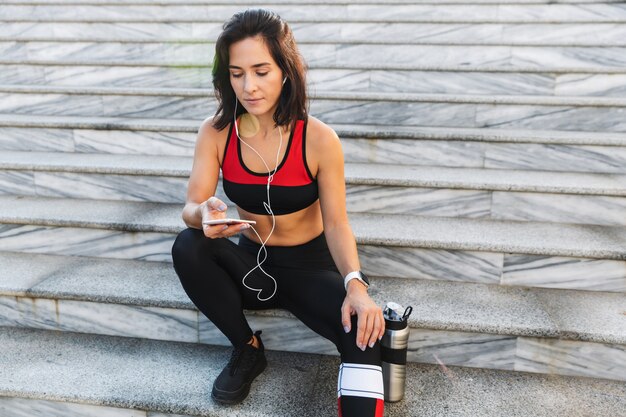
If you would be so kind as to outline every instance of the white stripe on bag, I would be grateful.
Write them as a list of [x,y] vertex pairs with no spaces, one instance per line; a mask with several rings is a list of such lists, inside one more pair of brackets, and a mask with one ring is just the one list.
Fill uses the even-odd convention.
[[384,394],[382,370],[381,366],[354,363],[341,363],[339,369],[337,393],[339,398],[343,395],[365,397],[380,399],[384,399]]

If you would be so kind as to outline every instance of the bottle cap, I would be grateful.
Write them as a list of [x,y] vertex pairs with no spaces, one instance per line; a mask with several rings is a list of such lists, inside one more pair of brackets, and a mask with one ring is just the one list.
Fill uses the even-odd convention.
[[405,310],[400,304],[393,302],[388,302],[385,307],[383,311],[384,319],[392,321],[397,321],[401,322],[407,320],[412,311],[412,306],[408,306]]

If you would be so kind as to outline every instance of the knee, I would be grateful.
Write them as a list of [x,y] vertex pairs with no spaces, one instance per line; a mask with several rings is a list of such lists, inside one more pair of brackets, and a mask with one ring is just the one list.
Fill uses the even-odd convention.
[[358,363],[381,366],[381,345],[380,340],[377,340],[372,347],[367,346],[363,352],[356,344],[357,324],[358,323],[356,314],[355,316],[351,316],[351,331],[347,334],[344,333],[341,338],[339,351],[342,362]]
[[186,228],[178,234],[172,246],[171,251],[172,258],[174,265],[185,263],[192,263],[216,258],[229,242],[227,238],[217,238],[215,239],[207,238],[202,230],[193,228]]
[[340,353],[341,360],[342,362],[357,363],[381,366],[382,361],[381,358],[381,350],[380,341],[377,341],[371,349],[368,345],[364,352],[356,346],[356,342],[354,342],[348,346],[344,346]]
[[196,247],[201,243],[201,239],[205,236],[201,230],[192,228],[186,228],[178,234],[172,246],[171,251],[172,259],[175,264],[179,262],[184,262],[186,257],[188,260],[188,255],[196,251]]

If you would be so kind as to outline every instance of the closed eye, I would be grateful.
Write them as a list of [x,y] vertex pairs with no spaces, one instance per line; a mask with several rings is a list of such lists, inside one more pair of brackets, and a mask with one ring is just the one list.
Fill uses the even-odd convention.
[[[231,74],[233,78],[239,78],[243,75],[241,74]],[[267,72],[265,73],[257,73],[258,76],[264,76],[268,74]]]

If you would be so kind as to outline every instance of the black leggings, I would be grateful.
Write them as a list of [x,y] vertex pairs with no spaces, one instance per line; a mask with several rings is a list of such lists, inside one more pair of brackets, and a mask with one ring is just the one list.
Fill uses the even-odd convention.
[[198,308],[236,347],[249,342],[253,335],[242,309],[255,310],[277,308],[287,309],[312,330],[334,343],[341,357],[341,363],[338,376],[338,398],[339,416],[383,417],[381,356],[380,341],[362,351],[356,346],[357,316],[352,316],[351,332],[345,333],[341,320],[341,309],[346,293],[343,282],[329,251],[324,234],[302,245],[290,246],[266,246],[268,257],[261,267],[276,279],[277,284],[276,293],[266,301],[261,301],[257,298],[266,299],[274,293],[274,282],[257,268],[244,280],[248,287],[263,289],[260,293],[245,287],[242,283],[244,275],[258,264],[256,258],[260,245],[240,234],[238,245],[225,238],[209,239],[199,229],[188,228],[179,233],[172,248],[172,255],[174,267],[184,289],[191,300]]

